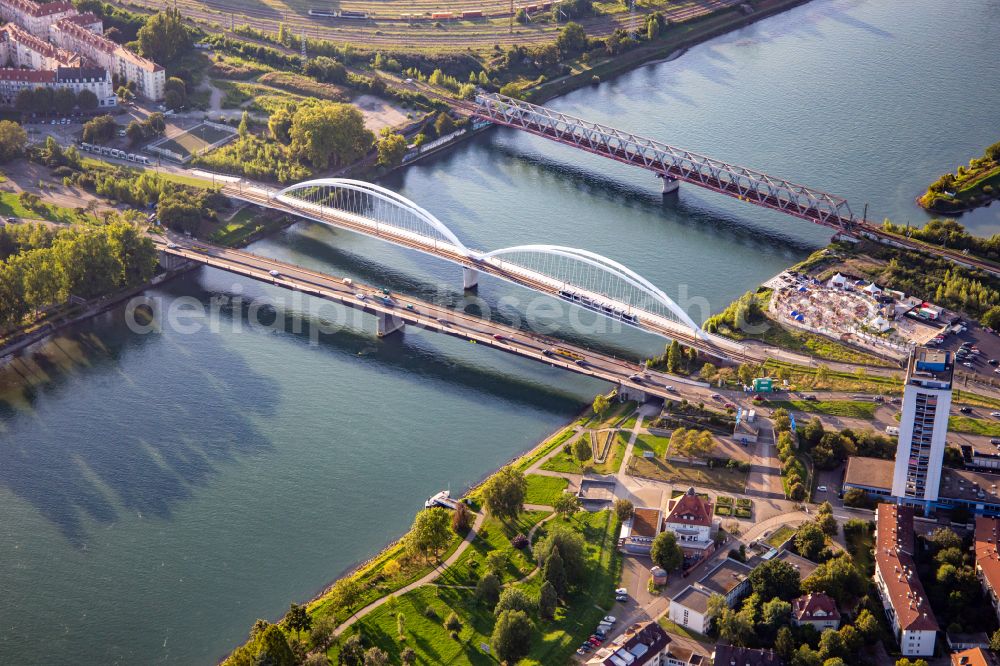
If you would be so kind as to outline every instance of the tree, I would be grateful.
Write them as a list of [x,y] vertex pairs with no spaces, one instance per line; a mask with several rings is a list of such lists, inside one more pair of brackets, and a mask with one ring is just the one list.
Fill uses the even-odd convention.
[[495,606],[499,600],[501,587],[499,579],[494,573],[490,572],[485,575],[478,581],[476,589],[476,598],[480,601],[490,606]]
[[304,73],[322,82],[337,83],[343,83],[347,81],[347,72],[344,65],[332,58],[324,56],[318,56],[309,60],[304,67]]
[[880,630],[877,620],[870,610],[864,608],[858,614],[854,622],[854,627],[860,635],[864,644],[869,645],[873,645],[878,639]]
[[630,500],[623,498],[619,498],[615,500],[614,507],[618,520],[623,522],[632,517],[634,510],[634,505]]
[[840,634],[836,629],[826,629],[821,634],[818,649],[820,658],[824,660],[836,657],[846,657],[846,652],[844,643]]
[[573,448],[574,456],[581,462],[589,460],[592,455],[592,449],[590,444],[587,440],[587,433],[583,433],[574,443]]
[[559,552],[558,548],[553,547],[544,564],[542,570],[542,575],[544,580],[552,585],[560,598],[565,598],[568,590],[568,582],[563,560]]
[[487,570],[497,576],[502,577],[504,571],[506,570],[508,562],[508,557],[506,551],[497,550],[493,550],[486,554],[485,565]]
[[452,530],[457,534],[463,535],[468,532],[471,526],[471,513],[464,502],[458,502],[452,512],[451,519]]
[[77,97],[73,90],[68,88],[57,88],[53,94],[53,109],[58,113],[64,115],[69,114],[75,107],[77,103]]
[[523,472],[509,465],[496,472],[483,486],[482,495],[486,509],[493,516],[502,520],[516,518],[523,509],[523,504],[527,489],[527,483]]
[[555,512],[566,519],[579,511],[581,507],[579,499],[574,493],[564,492],[556,500],[554,506]]
[[594,414],[600,416],[604,414],[610,405],[610,399],[605,394],[597,394],[593,400],[592,407]]
[[838,523],[831,513],[820,512],[815,520],[816,523],[824,534],[831,537],[836,535],[838,530]]
[[782,626],[778,630],[774,645],[775,651],[784,659],[789,659],[794,652],[796,643],[789,626]]
[[446,509],[439,507],[419,510],[407,539],[407,546],[425,557],[432,555],[436,557],[442,550],[446,548],[451,539],[450,518]]
[[434,128],[437,136],[442,137],[455,131],[455,124],[449,114],[441,110],[436,116],[434,124]]
[[996,652],[1000,651],[1000,628],[991,634],[989,644],[990,650]]
[[791,612],[791,605],[789,602],[776,597],[763,604],[761,612],[761,622],[773,631],[788,622]]
[[292,123],[293,115],[287,108],[282,107],[278,109],[269,117],[268,124],[268,128],[271,135],[275,140],[284,145],[288,145],[291,140],[289,134]]
[[668,572],[677,570],[683,565],[684,557],[683,552],[677,542],[676,535],[670,531],[664,531],[657,535],[654,539],[652,544],[650,556],[653,562]]
[[503,589],[493,612],[498,616],[507,611],[517,611],[530,612],[534,610],[534,602],[520,587],[508,587]]
[[792,654],[791,663],[792,666],[822,666],[822,661],[818,652],[812,649],[808,644],[800,645],[801,646]]
[[223,662],[224,666],[256,666],[260,664],[266,664],[270,666],[293,666],[296,662],[294,654],[289,646],[284,634],[278,626],[269,624],[245,645],[237,649]]
[[117,126],[113,118],[109,115],[102,115],[94,118],[84,124],[82,138],[84,142],[91,143],[104,143],[111,140],[115,134]]
[[537,563],[542,566],[554,548],[558,549],[560,554],[569,584],[572,585],[581,580],[586,572],[586,563],[584,541],[580,533],[562,524],[557,524],[552,527],[544,538],[536,542],[534,546],[534,555]]
[[826,538],[820,527],[813,522],[809,522],[804,524],[798,529],[794,538],[796,549],[800,555],[809,559],[817,560],[825,547],[826,543]]
[[558,594],[552,583],[546,580],[540,589],[538,605],[540,615],[547,619],[552,619],[559,602]]
[[309,630],[312,625],[312,621],[306,610],[305,606],[291,603],[288,611],[282,621],[282,625],[287,629],[291,631],[295,631],[298,636],[304,630]]
[[363,666],[364,654],[364,649],[362,644],[361,637],[357,634],[353,634],[346,640],[341,648],[339,655],[339,661],[342,666]]
[[496,622],[491,638],[491,646],[496,657],[502,661],[512,664],[527,656],[530,650],[532,625],[526,613],[514,610],[501,613]]
[[556,46],[563,58],[574,55],[583,51],[587,48],[587,36],[582,26],[575,22],[568,22],[560,32],[556,42]]
[[923,659],[910,660],[909,658],[901,658],[895,662],[895,666],[928,666],[928,662]]
[[756,567],[748,576],[754,593],[758,594],[763,599],[778,598],[787,601],[797,597],[800,592],[800,576],[797,570],[791,565],[781,560],[773,559],[765,562]]
[[95,93],[88,89],[83,89],[77,94],[76,102],[79,109],[84,112],[89,112],[95,110],[99,105],[99,101]]
[[825,592],[842,604],[862,594],[865,588],[865,579],[857,570],[848,556],[841,555],[819,565],[813,573],[802,582],[802,589],[803,593]]
[[175,57],[187,51],[190,46],[190,36],[184,25],[180,12],[175,8],[169,8],[148,18],[137,33],[138,46],[140,54],[156,62],[163,64],[173,61]]
[[669,345],[667,349],[667,354],[666,367],[668,372],[673,373],[677,372],[680,368],[681,358],[681,349],[679,343],[674,339]]
[[407,143],[405,137],[401,134],[392,132],[389,128],[383,128],[380,138],[377,143],[378,159],[378,164],[388,167],[394,167],[400,165],[407,150]]
[[325,102],[317,104],[300,106],[294,114],[289,132],[292,153],[307,160],[318,170],[353,162],[363,156],[373,143],[374,135],[364,127],[364,118],[357,108],[347,104]]
[[754,626],[751,613],[742,610],[738,612],[726,607],[719,613],[714,622],[721,640],[740,646],[746,646],[752,641],[754,634]]
[[388,653],[378,647],[370,647],[364,654],[363,666],[388,666],[391,662]]
[[4,163],[21,156],[27,143],[27,134],[23,128],[16,122],[5,120],[0,121],[0,162]]
[[460,631],[462,627],[462,623],[457,614],[453,610],[447,617],[443,623],[444,628],[450,631]]
[[403,665],[409,666],[416,663],[416,654],[414,650],[409,647],[405,647],[400,654],[400,658]]
[[249,115],[247,111],[243,111],[240,122],[238,126],[238,135],[240,139],[246,139],[250,133],[249,128]]
[[350,610],[358,603],[364,590],[360,582],[354,577],[344,578],[337,581],[332,588],[330,597],[333,605]]

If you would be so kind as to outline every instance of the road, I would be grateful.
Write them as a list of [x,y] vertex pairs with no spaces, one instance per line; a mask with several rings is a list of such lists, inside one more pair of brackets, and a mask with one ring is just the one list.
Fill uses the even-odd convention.
[[[570,371],[641,391],[650,396],[675,400],[680,397],[674,388],[652,374],[642,376],[643,368],[638,364],[609,356],[553,338],[531,333],[401,294],[391,294],[391,305],[380,302],[381,293],[378,288],[353,282],[345,283],[344,278],[335,277],[246,252],[212,245],[194,239],[170,236],[169,241],[161,238],[154,239],[159,250],[172,255],[345,305],[349,307],[400,321],[407,325],[452,336]],[[557,347],[564,353],[549,351]]]

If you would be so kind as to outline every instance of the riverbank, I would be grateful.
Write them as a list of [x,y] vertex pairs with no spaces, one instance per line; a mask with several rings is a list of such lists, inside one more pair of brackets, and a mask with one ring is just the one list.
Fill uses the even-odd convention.
[[1000,141],[986,148],[982,157],[971,159],[968,167],[960,166],[955,173],[947,173],[930,185],[925,193],[917,199],[917,203],[926,210],[939,214],[956,215],[971,211],[981,206],[986,206],[1000,198]]

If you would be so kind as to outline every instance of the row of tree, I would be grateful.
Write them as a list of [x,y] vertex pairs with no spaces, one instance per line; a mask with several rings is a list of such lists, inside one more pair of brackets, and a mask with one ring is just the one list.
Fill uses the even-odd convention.
[[69,88],[57,88],[40,87],[36,88],[24,88],[19,91],[15,99],[14,106],[17,111],[27,114],[54,114],[65,115],[70,113],[75,109],[88,113],[98,108],[99,101],[95,93],[87,89],[80,90],[78,93]]
[[6,248],[0,267],[0,327],[8,328],[19,325],[29,313],[36,313],[66,301],[72,295],[90,299],[121,288],[140,285],[151,278],[158,263],[153,243],[133,224],[120,217],[100,228],[74,228],[49,231],[38,227],[12,232],[6,227],[0,228],[0,250]]

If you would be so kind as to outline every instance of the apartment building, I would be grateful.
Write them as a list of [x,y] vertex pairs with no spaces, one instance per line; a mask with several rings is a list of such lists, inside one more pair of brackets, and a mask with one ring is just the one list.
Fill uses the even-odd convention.
[[164,68],[156,63],[135,54],[100,34],[91,31],[73,20],[63,19],[53,24],[50,31],[50,41],[58,47],[77,53],[96,65],[105,68],[122,79],[135,82],[139,95],[153,101],[160,101],[164,98],[166,77]]
[[876,567],[874,577],[881,600],[899,643],[901,652],[905,656],[933,656],[938,625],[921,582],[916,572],[914,553],[913,507],[884,504],[878,504],[876,525],[875,554]]
[[998,537],[1000,537],[1000,518],[977,517],[975,531],[975,559],[976,573],[996,615],[1000,619],[1000,552],[998,552]]
[[50,27],[57,21],[79,13],[70,1],[45,2],[36,2],[32,0],[1,0],[0,5],[0,18],[7,22],[17,24],[33,35],[42,39],[48,39]]
[[0,65],[12,68],[24,68],[36,70],[53,70],[61,66],[78,66],[82,64],[82,58],[76,54],[57,47],[45,40],[36,36],[15,24],[9,23],[0,27]]
[[70,89],[76,94],[85,89],[94,93],[98,100],[99,108],[107,108],[116,106],[117,100],[114,94],[111,77],[107,71],[101,68],[73,67],[60,67],[53,70],[33,70],[10,68],[0,68],[0,105],[12,106],[21,90],[28,88],[33,89],[44,87],[55,89]]

